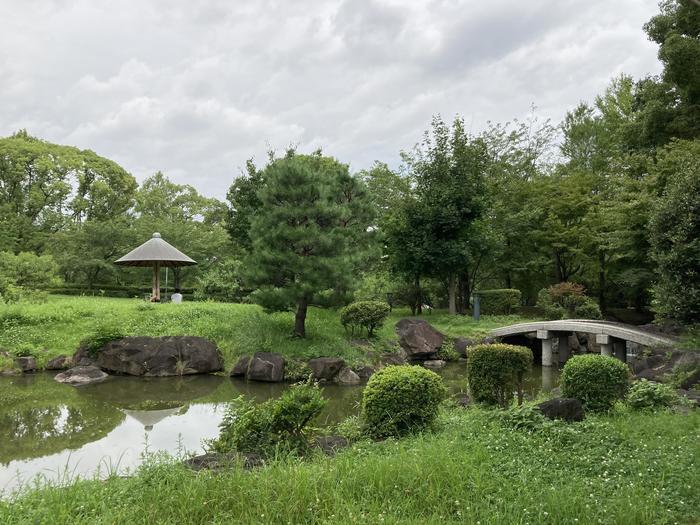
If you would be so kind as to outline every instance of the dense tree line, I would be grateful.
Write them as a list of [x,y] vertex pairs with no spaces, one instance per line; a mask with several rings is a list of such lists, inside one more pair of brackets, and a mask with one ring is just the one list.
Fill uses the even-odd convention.
[[391,300],[408,304],[417,314],[425,304],[447,307],[451,313],[466,313],[475,289],[517,288],[526,304],[535,304],[540,290],[555,283],[581,283],[604,312],[613,307],[632,307],[691,323],[700,318],[700,192],[700,9],[690,0],[668,0],[643,29],[658,46],[663,74],[636,80],[621,74],[594,101],[578,103],[558,126],[535,118],[490,126],[479,134],[468,133],[460,116],[449,122],[436,115],[419,144],[402,154],[403,164],[396,170],[381,162],[353,175],[344,163],[318,152],[307,155],[291,150],[278,157],[272,152],[262,168],[248,160],[244,172],[234,180],[225,203],[201,196],[192,186],[174,184],[159,172],[140,184],[118,164],[90,152],[44,142],[22,131],[0,141],[0,253],[51,256],[63,283],[85,289],[143,283],[140,271],[116,268],[111,261],[158,231],[201,263],[198,267],[178,271],[173,279],[197,288],[199,297],[257,301],[270,310],[293,309],[297,312],[296,335],[303,335],[307,306],[343,304],[351,298]]

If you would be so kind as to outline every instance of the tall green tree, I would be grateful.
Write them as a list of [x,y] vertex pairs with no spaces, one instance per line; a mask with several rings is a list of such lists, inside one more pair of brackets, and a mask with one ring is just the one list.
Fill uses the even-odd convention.
[[268,310],[296,309],[294,335],[303,338],[306,334],[305,323],[308,306],[318,299],[320,293],[330,289],[340,290],[349,289],[361,253],[367,242],[372,218],[365,186],[359,178],[350,175],[347,166],[318,152],[312,155],[299,155],[291,152],[283,158],[272,160],[263,171],[264,187],[257,193],[261,204],[256,214],[252,217],[250,230],[251,250],[247,263],[250,281],[257,289],[256,300]]
[[654,288],[657,312],[663,317],[691,324],[700,322],[700,140],[690,141],[675,141],[661,151],[654,173],[656,177],[669,178],[662,194],[654,205],[650,226],[653,257],[658,266],[657,281]]
[[31,136],[23,130],[7,138],[0,139],[0,217],[3,227],[0,231],[0,248],[16,252],[23,251],[42,252],[51,236],[69,224],[82,222],[86,220],[108,220],[122,215],[132,206],[136,183],[135,179],[117,164],[88,150],[81,151],[73,147],[53,144]]
[[[447,282],[449,309],[450,313],[457,313],[458,307],[457,300],[460,281],[463,285],[469,282],[469,258],[479,250],[476,224],[486,208],[486,195],[484,177],[488,161],[485,143],[480,139],[471,137],[465,129],[463,118],[457,117],[450,126],[437,115],[432,121],[430,130],[425,133],[423,141],[411,152],[403,155],[415,183],[415,198],[406,200],[404,210],[397,215],[398,220],[391,239],[394,245],[392,252],[397,260],[397,266],[411,272],[416,280],[422,274],[439,278]],[[413,262],[406,258],[416,258]]]

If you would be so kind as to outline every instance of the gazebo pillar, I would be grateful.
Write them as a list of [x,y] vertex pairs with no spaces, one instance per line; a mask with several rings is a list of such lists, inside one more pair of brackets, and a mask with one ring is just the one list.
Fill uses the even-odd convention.
[[156,301],[160,301],[160,263],[156,262],[153,267],[152,292],[152,298],[155,298]]

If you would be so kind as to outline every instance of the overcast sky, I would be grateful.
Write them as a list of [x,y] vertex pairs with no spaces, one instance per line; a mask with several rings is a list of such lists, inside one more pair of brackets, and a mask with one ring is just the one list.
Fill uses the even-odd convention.
[[48,141],[90,149],[121,164],[140,180],[160,169],[177,182],[189,182],[207,196],[223,197],[230,183],[250,156],[264,164],[266,150],[298,145],[302,153],[321,148],[357,170],[371,165],[375,158],[398,166],[399,151],[413,147],[436,112],[449,119],[459,112],[475,132],[482,130],[488,120],[499,122],[525,117],[534,103],[538,116],[559,122],[567,110],[600,92],[612,77],[624,72],[637,77],[660,72],[655,45],[647,40],[641,25],[658,11],[656,0],[398,1],[229,0],[4,0],[0,1],[0,137],[22,128]]

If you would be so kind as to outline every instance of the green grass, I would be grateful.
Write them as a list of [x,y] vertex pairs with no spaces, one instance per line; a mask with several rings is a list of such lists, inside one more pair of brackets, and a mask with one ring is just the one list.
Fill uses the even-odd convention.
[[[266,314],[257,305],[213,303],[187,303],[179,305],[167,304],[152,305],[141,300],[91,297],[73,297],[51,296],[46,304],[0,305],[0,347],[12,351],[24,349],[36,356],[40,367],[51,358],[60,354],[71,355],[77,348],[81,340],[102,324],[118,325],[129,335],[161,336],[166,335],[192,335],[205,337],[215,342],[223,351],[227,369],[242,354],[264,351],[279,352],[290,358],[306,359],[321,356],[341,356],[351,363],[367,362],[367,349],[351,344],[352,337],[345,332],[339,321],[339,314],[335,310],[310,308],[307,320],[307,339],[292,338],[293,312]],[[517,316],[499,317],[485,317],[478,323],[469,318],[436,312],[424,318],[451,337],[485,335],[489,329],[520,320]],[[393,328],[397,320],[410,314],[407,310],[395,310],[377,335],[374,346],[380,349],[390,349],[392,340],[396,339]],[[12,368],[12,358],[0,357],[0,369]]]
[[559,423],[534,431],[517,430],[503,424],[494,412],[474,408],[466,410],[448,409],[442,416],[439,431],[398,441],[360,442],[333,458],[315,457],[307,461],[287,459],[250,472],[234,468],[220,474],[190,472],[167,459],[153,460],[134,477],[78,482],[66,488],[51,487],[33,491],[0,505],[0,522],[6,525],[24,523],[243,523],[308,524],[371,523],[442,524],[446,523],[513,524],[581,524],[596,523],[635,524],[698,523],[700,504],[700,471],[697,464],[700,451],[700,414],[636,413],[621,409],[608,416],[591,416],[587,421],[570,425]]

